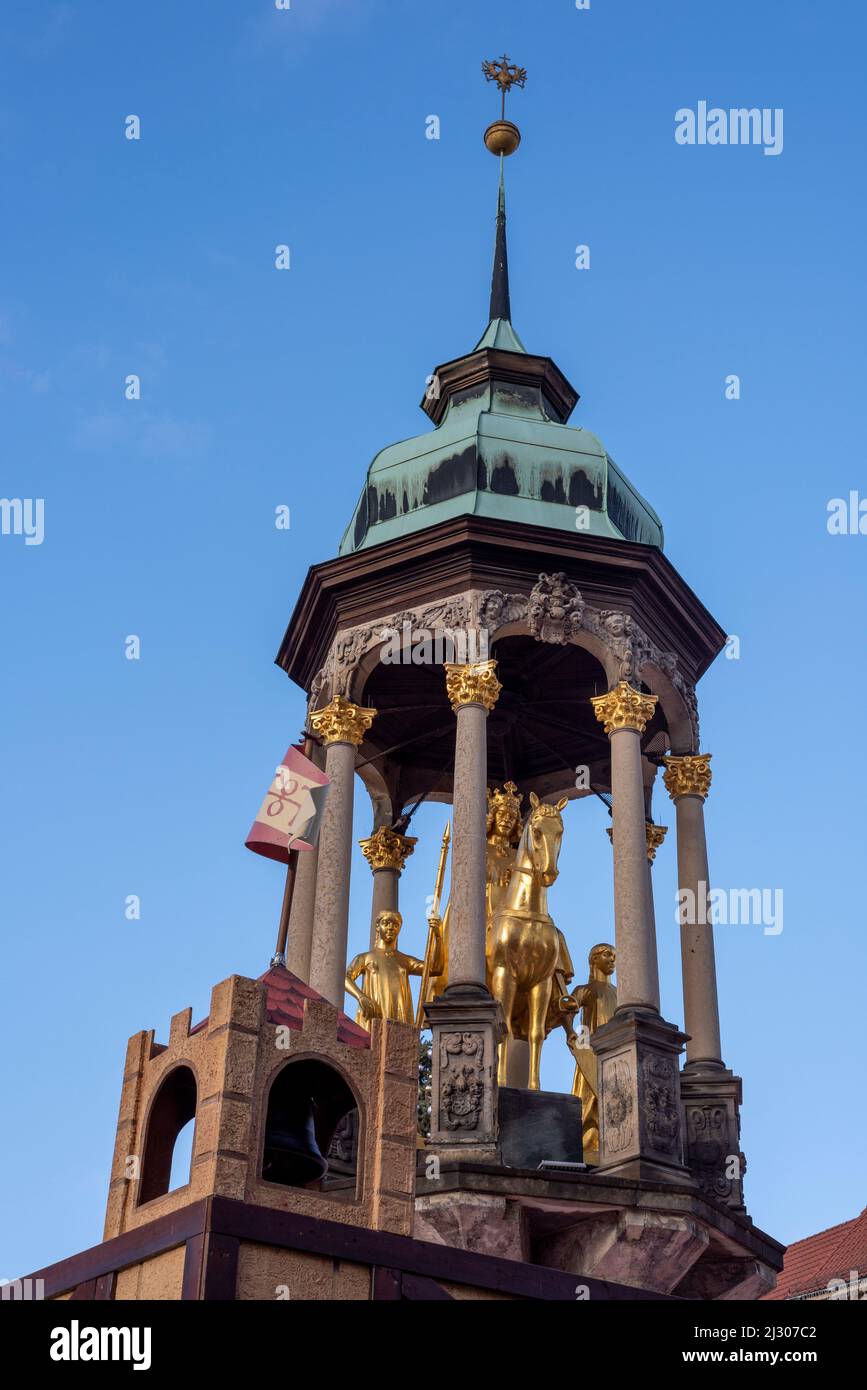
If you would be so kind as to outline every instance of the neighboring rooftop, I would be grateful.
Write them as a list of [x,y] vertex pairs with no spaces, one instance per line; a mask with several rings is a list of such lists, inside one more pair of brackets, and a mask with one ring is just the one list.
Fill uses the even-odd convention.
[[774,1290],[763,1297],[768,1300],[786,1300],[812,1293],[825,1293],[831,1280],[843,1280],[848,1283],[853,1272],[861,1279],[867,1278],[867,1207],[859,1216],[794,1243],[786,1250],[783,1267]]

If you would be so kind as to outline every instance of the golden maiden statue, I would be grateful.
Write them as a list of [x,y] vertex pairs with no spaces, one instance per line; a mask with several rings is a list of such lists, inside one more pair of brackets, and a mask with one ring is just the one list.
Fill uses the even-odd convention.
[[[383,910],[376,917],[376,937],[374,949],[354,957],[346,972],[345,989],[359,1004],[356,1022],[367,1030],[372,1017],[386,1018],[409,1024],[415,1021],[409,980],[411,975],[423,975],[426,962],[404,954],[396,947],[403,918],[398,911]],[[438,917],[429,918],[430,939],[433,944],[432,970],[442,966],[442,930]],[[360,988],[357,983],[360,977],[362,981]]]
[[[529,1043],[528,1089],[538,1089],[542,1041],[559,1024],[569,1031],[575,1006],[566,994],[574,971],[566,943],[547,910],[547,891],[558,876],[557,862],[563,833],[562,812],[567,799],[548,805],[531,792],[529,814],[522,826],[521,801],[514,783],[507,782],[503,789],[488,792],[486,903],[486,973],[488,987],[501,1006],[508,1034],[500,1049],[498,1082],[507,1084],[508,1044],[515,1039]],[[424,973],[422,1000],[441,994],[448,983],[448,930],[450,910],[448,905],[442,922],[442,969],[438,972],[431,958],[440,942],[432,936],[428,945],[428,967]],[[444,837],[434,901],[433,921],[438,909],[448,843],[448,832]]]

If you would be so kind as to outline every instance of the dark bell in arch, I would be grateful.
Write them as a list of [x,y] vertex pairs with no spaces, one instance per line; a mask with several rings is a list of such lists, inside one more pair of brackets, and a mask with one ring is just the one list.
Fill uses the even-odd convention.
[[292,1114],[278,1119],[269,1126],[266,1138],[262,1175],[266,1180],[291,1186],[302,1186],[324,1176],[329,1165],[318,1147],[315,1131],[315,1106],[312,1097],[306,1097],[293,1106]]

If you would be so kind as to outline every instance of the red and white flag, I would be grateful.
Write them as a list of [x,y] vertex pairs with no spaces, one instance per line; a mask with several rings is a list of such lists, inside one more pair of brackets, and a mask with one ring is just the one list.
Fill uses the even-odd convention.
[[278,768],[245,843],[250,850],[283,863],[288,863],[289,849],[310,850],[316,845],[322,812],[330,780],[295,746],[291,746]]

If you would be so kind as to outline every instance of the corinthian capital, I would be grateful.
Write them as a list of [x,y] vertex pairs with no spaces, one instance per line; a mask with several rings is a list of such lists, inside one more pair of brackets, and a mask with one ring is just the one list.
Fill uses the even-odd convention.
[[[654,824],[646,821],[645,826],[647,857],[650,864],[654,862],[656,852],[663,842],[668,828]],[[613,827],[608,826],[605,831],[613,845]]]
[[623,680],[605,695],[590,698],[596,717],[604,726],[605,733],[609,735],[617,730],[630,729],[642,734],[653,715],[657,700],[656,696],[642,694],[631,687],[627,682]]
[[358,842],[370,866],[372,872],[383,869],[395,870],[399,873],[403,870],[406,859],[412,854],[418,838],[403,836],[389,827],[383,826],[376,830],[373,835]]
[[696,795],[706,799],[712,779],[712,772],[710,766],[711,754],[697,754],[680,756],[667,756],[663,759],[666,769],[662,779],[673,801],[683,795]]
[[648,822],[646,822],[645,827],[647,854],[648,861],[652,864],[654,862],[657,849],[662,845],[668,828]]
[[310,719],[313,731],[322,736],[326,745],[337,742],[346,742],[358,747],[376,716],[378,710],[357,706],[343,696],[334,697],[328,705],[312,713]]
[[495,659],[482,662],[463,664],[445,663],[447,695],[456,714],[461,706],[469,704],[481,704],[489,712],[493,709],[502,687],[495,674],[497,663]]

